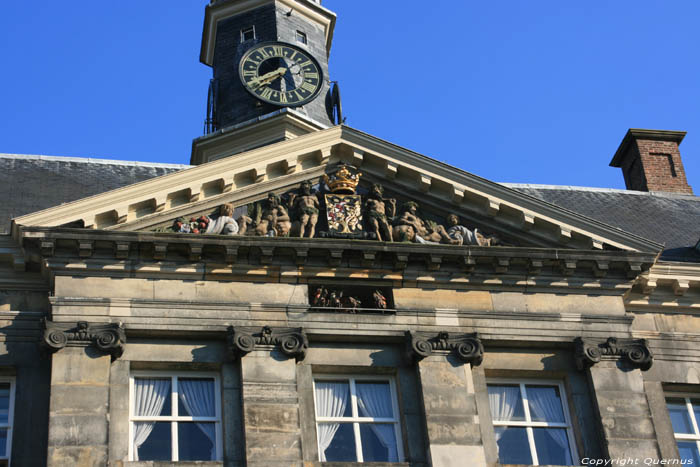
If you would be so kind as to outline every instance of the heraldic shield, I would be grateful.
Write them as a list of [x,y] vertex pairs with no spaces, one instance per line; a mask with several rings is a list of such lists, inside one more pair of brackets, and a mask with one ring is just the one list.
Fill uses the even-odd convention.
[[360,195],[352,194],[325,194],[325,200],[329,231],[330,235],[334,237],[358,237],[363,236],[362,217],[362,203]]

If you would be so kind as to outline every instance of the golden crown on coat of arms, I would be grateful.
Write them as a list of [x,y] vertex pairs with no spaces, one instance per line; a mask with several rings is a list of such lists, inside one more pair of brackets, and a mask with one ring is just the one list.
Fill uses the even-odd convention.
[[354,194],[362,173],[357,171],[356,167],[342,163],[341,163],[335,173],[330,176],[324,175],[323,179],[325,183],[333,193],[339,193]]

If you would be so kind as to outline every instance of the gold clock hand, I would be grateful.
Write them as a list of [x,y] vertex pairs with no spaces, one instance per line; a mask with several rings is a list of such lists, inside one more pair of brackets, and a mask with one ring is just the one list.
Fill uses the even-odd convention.
[[287,71],[287,68],[283,67],[279,67],[278,69],[261,76],[250,81],[249,84],[254,87],[258,87],[263,85],[268,84],[275,80],[277,78],[284,75]]

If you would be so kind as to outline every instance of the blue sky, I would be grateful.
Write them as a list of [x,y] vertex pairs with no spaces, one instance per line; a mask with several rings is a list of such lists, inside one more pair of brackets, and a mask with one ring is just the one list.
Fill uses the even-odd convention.
[[[628,127],[689,131],[680,149],[691,186],[700,194],[700,62],[698,58],[700,1],[617,0],[613,1],[507,0],[486,2],[446,0],[420,1],[325,0],[323,5],[339,14],[331,60],[331,78],[340,82],[348,125],[495,181],[624,188],[621,171],[607,166]],[[106,2],[37,0],[33,2],[3,2],[0,8],[0,109],[0,152],[188,163],[192,139],[202,134],[207,86],[212,71],[198,61],[205,0],[165,0]]]

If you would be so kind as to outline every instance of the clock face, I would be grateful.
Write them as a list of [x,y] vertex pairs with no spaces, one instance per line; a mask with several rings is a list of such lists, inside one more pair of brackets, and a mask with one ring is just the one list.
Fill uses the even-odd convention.
[[315,98],[322,88],[323,76],[321,69],[317,61],[308,53],[293,45],[281,42],[266,42],[255,46],[245,53],[240,62],[239,71],[240,78],[246,90],[262,101],[281,106],[301,106]]

